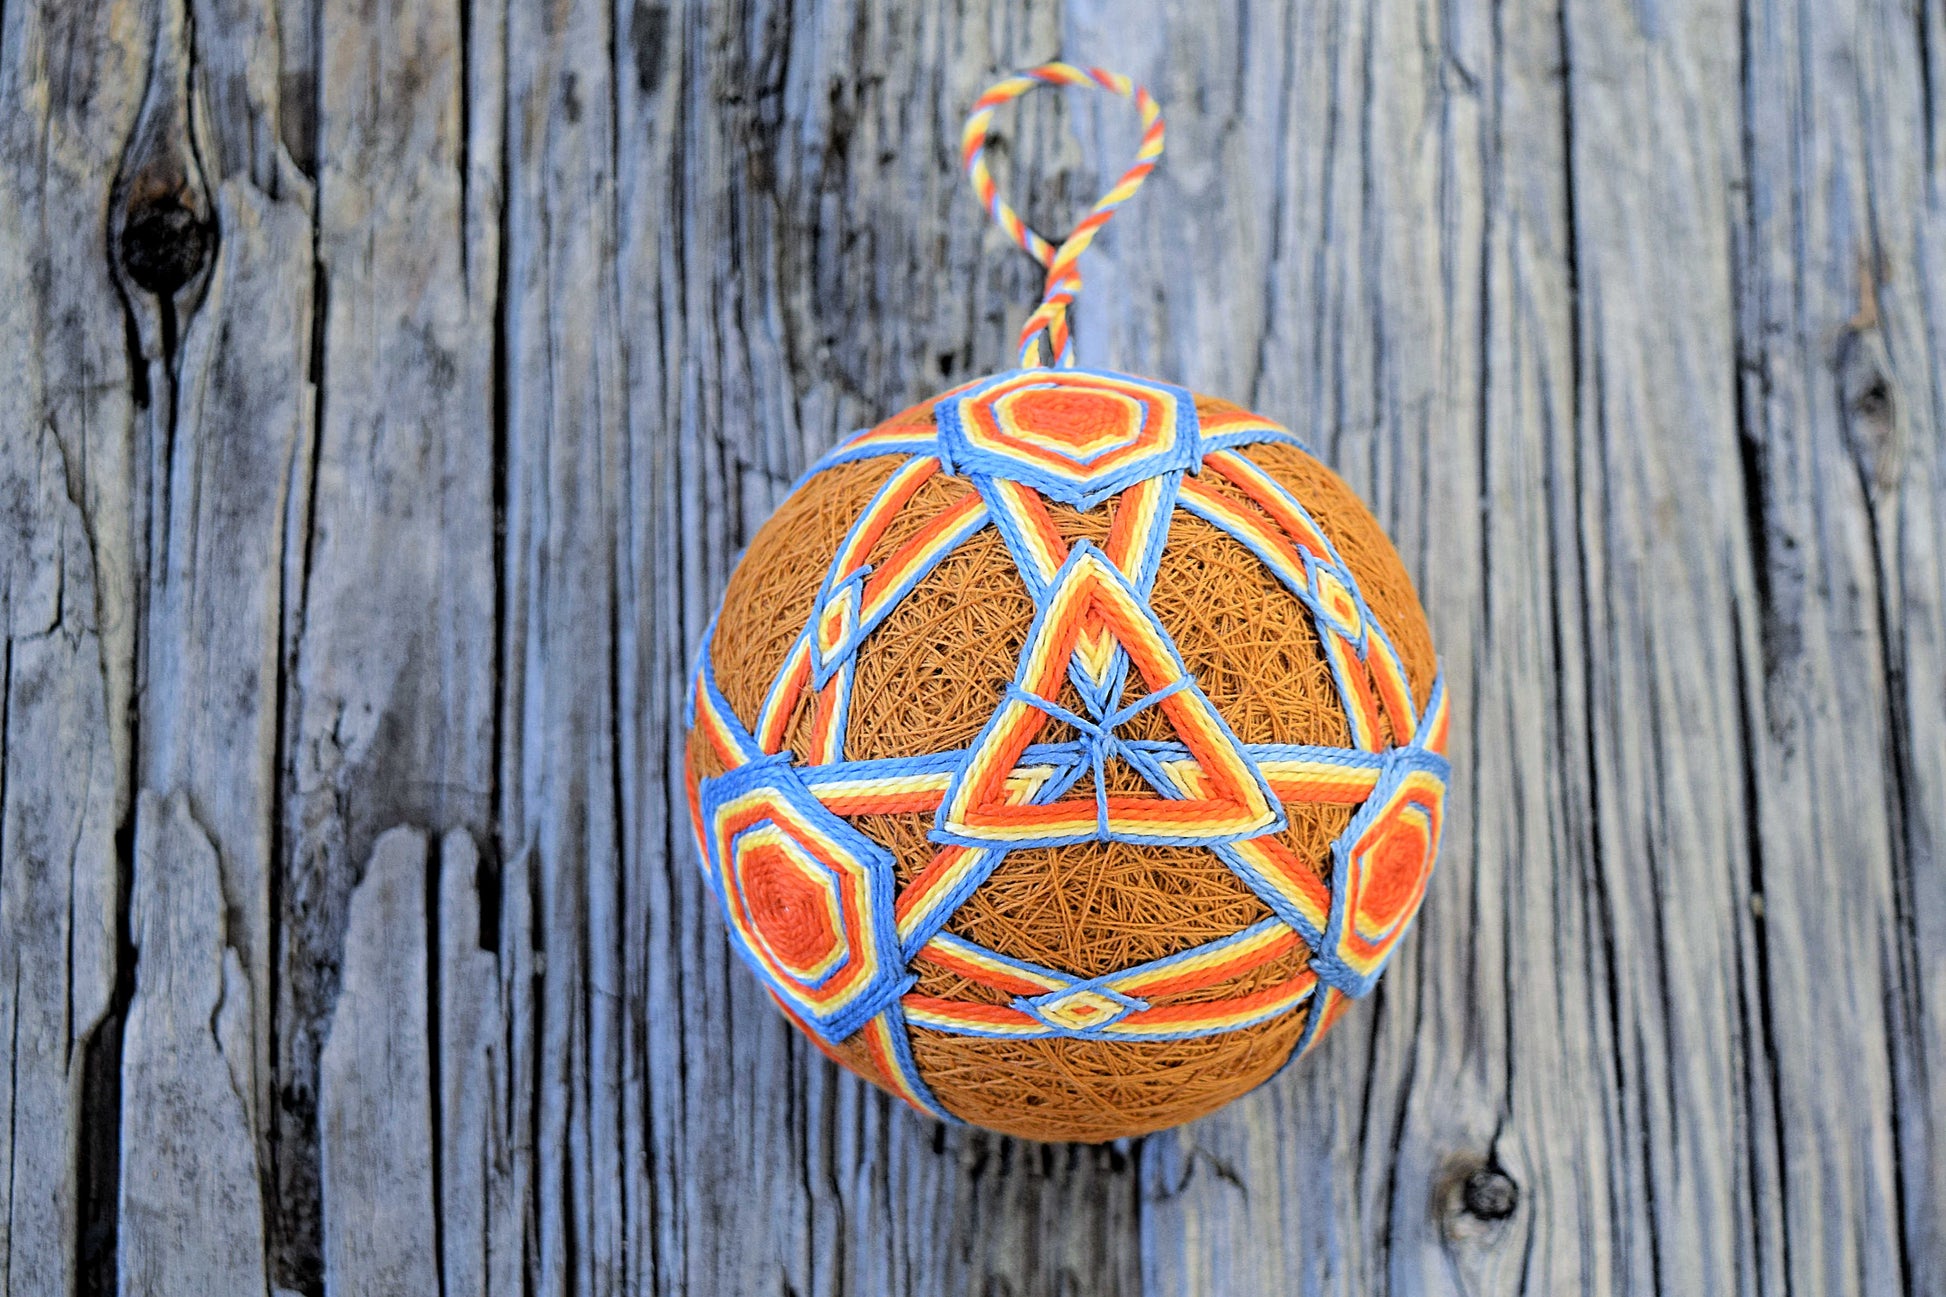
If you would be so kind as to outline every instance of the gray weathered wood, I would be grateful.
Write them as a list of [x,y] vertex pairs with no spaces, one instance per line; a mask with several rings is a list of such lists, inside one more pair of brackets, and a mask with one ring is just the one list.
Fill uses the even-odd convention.
[[123,553],[131,524],[125,492],[104,492],[101,478],[128,470],[136,402],[106,248],[107,187],[132,124],[146,60],[143,25],[129,6],[39,12],[11,6],[0,18],[0,246],[0,500],[0,612],[5,638],[0,754],[0,1022],[8,1040],[0,1184],[0,1285],[19,1292],[66,1292],[85,1277],[98,1292],[113,1289],[119,1065],[118,947],[126,850],[115,837],[131,811],[128,733],[131,576]]
[[525,954],[525,929],[517,922],[503,923],[501,939],[483,927],[478,885],[482,860],[470,836],[455,829],[442,840],[438,857],[436,922],[426,925],[435,934],[438,982],[438,1083],[434,1098],[440,1144],[437,1183],[441,1275],[447,1291],[488,1294],[521,1292],[521,1201],[513,1157],[515,1136],[507,1061],[507,1000],[516,994],[513,975],[502,976],[502,958],[516,971],[527,963],[512,957],[517,947]]
[[[0,1240],[0,1292],[601,1293],[1933,1292],[1946,1287],[1946,199],[1939,4],[1749,0],[1228,0],[906,5],[891,1],[21,0],[0,7]],[[1128,70],[1163,99],[1171,133],[1164,167],[1088,255],[1081,354],[1247,402],[1301,428],[1375,507],[1419,581],[1454,691],[1458,794],[1428,909],[1382,987],[1306,1065],[1195,1126],[1108,1148],[1048,1148],[928,1125],[826,1064],[781,1021],[732,955],[692,858],[680,794],[680,691],[689,656],[740,547],[808,460],[848,429],[1005,360],[1037,276],[980,218],[954,165],[961,114],[989,78],[1057,54]],[[1004,113],[997,166],[1039,226],[1070,221],[1134,144],[1123,104],[1045,93]]]
[[172,1297],[263,1290],[265,1279],[261,1178],[253,1139],[249,984],[227,930],[217,851],[180,791],[164,800],[145,790],[138,800],[130,932],[138,964],[138,986],[130,1004],[124,1038],[117,1291]]
[[432,1073],[429,1038],[426,845],[423,836],[402,827],[382,835],[348,910],[341,991],[318,1068],[325,1271],[347,1292],[437,1292],[442,1259],[437,1242]]
[[115,774],[107,721],[94,574],[82,512],[72,500],[60,440],[44,427],[12,441],[0,459],[0,494],[10,530],[0,545],[0,608],[5,628],[4,668],[0,668],[0,851],[0,1027],[8,1044],[0,1124],[0,1254],[9,1285],[24,1291],[65,1291],[73,1284],[84,1164],[80,1143],[88,1040],[109,1008],[116,954]]

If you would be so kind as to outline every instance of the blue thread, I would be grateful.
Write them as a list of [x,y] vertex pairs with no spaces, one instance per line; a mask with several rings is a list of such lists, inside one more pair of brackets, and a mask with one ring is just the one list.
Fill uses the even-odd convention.
[[987,847],[978,851],[960,882],[939,896],[900,946],[902,958],[908,962],[930,941],[941,934],[941,930],[978,886],[987,880],[1007,853],[1005,848]]
[[1329,1001],[1330,988],[1321,982],[1307,999],[1307,1017],[1304,1025],[1290,1052],[1276,1070],[1261,1084],[1267,1084],[1281,1076],[1305,1056],[1321,1029]]
[[969,956],[997,963],[1018,974],[1026,981],[1046,980],[1054,982],[1057,989],[1067,989],[1081,980],[1073,975],[994,950],[959,935],[941,932],[934,939],[949,952],[965,957]]
[[871,431],[867,429],[849,433],[845,439],[822,455],[794,481],[787,495],[793,494],[820,473],[841,465],[868,459],[895,456],[932,456],[935,450],[935,434],[916,431],[912,437],[854,447],[847,443]]
[[1283,444],[1292,446],[1317,459],[1316,453],[1307,441],[1286,429],[1267,423],[1262,427],[1235,429],[1201,438],[1204,457],[1223,451],[1259,444]]
[[1430,737],[1429,732],[1441,708],[1446,703],[1443,670],[1437,673],[1428,695],[1428,700],[1415,727],[1411,742],[1412,746],[1425,750]]
[[1162,484],[1155,507],[1156,516],[1136,557],[1136,572],[1128,573],[1132,586],[1140,593],[1145,607],[1150,595],[1167,542],[1180,494],[1183,471],[1179,470],[1159,476]]
[[1180,504],[1183,509],[1207,522],[1241,545],[1262,562],[1265,568],[1309,611],[1316,623],[1329,624],[1329,616],[1321,606],[1317,596],[1310,584],[1308,566],[1305,581],[1296,580],[1281,568],[1277,556],[1260,544],[1248,533],[1235,528],[1223,514],[1192,497],[1181,500]]
[[1324,946],[1324,932],[1314,924],[1244,857],[1228,843],[1211,847],[1237,877],[1282,921],[1292,927],[1312,950],[1315,959]]
[[1020,528],[1016,517],[1003,501],[995,484],[996,478],[985,473],[974,472],[966,474],[968,479],[986,503],[994,524],[1014,560],[1015,566],[1027,588],[1030,598],[1038,609],[1043,609],[1049,588],[1048,579],[1043,577],[1031,540]]
[[[763,715],[767,714],[780,705],[787,681],[787,672],[781,667],[766,692],[759,710],[759,724]],[[815,625],[808,623],[805,629],[800,632],[785,655],[783,662],[786,666],[801,649],[809,656],[815,656]]]
[[[716,683],[711,652],[715,627],[713,620],[698,661],[699,680],[711,701],[713,710],[736,745],[740,756],[747,761],[763,756],[760,746],[742,725]],[[689,706],[691,713],[690,729],[694,728],[694,715],[696,691],[691,690]]]
[[[900,1002],[894,999],[884,1010],[887,1020],[887,1031],[903,1083],[922,1103],[934,1118],[951,1125],[965,1125],[964,1120],[949,1112],[926,1085],[911,1051],[909,1031]],[[900,995],[917,981],[916,976],[906,981]]]

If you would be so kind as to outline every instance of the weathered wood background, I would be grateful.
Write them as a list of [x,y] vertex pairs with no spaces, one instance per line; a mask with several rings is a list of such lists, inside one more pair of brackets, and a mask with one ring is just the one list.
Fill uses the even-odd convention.
[[[884,0],[5,0],[0,41],[0,1289],[21,1294],[1633,1293],[1946,1293],[1946,99],[1942,0],[1154,0],[916,4]],[[1156,89],[1171,129],[1165,167],[1090,254],[1081,354],[1243,400],[1311,434],[1390,526],[1423,591],[1455,690],[1459,795],[1434,896],[1383,987],[1306,1066],[1206,1122],[1121,1147],[1042,1147],[932,1126],[836,1072],[791,1034],[729,952],[676,809],[679,680],[737,550],[803,464],[845,430],[1003,361],[1037,277],[982,221],[954,166],[960,116],[994,74],[1057,55],[1124,68]],[[998,166],[1044,228],[1069,221],[1134,146],[1123,104],[1047,93],[1006,114]]]

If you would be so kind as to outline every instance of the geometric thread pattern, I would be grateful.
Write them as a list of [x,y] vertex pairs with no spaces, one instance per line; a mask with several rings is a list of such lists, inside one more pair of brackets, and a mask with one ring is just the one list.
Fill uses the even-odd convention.
[[[937,403],[935,430],[902,425],[856,434],[811,470],[880,455],[901,461],[845,533],[803,626],[747,729],[717,690],[705,640],[690,698],[690,725],[727,771],[690,788],[692,819],[737,949],[796,1023],[827,1045],[859,1035],[892,1087],[917,1107],[950,1121],[913,1066],[907,1028],[989,1037],[1164,1041],[1240,1030],[1309,1004],[1301,1054],[1350,998],[1370,990],[1422,901],[1439,844],[1447,782],[1445,689],[1415,701],[1401,660],[1333,545],[1289,491],[1236,448],[1270,440],[1302,445],[1284,428],[1240,411],[1203,419],[1183,389],[1111,372],[1065,368],[1018,371],[969,385]],[[1273,913],[1246,931],[1152,962],[1094,978],[1024,963],[945,931],[947,920],[1011,850],[1096,840],[1208,847]],[[856,663],[873,630],[958,545],[991,525],[1002,536],[1036,609],[1011,684],[968,749],[848,762],[844,742]],[[1241,743],[1198,685],[1147,602],[1176,510],[1203,518],[1252,553],[1310,614],[1353,738],[1348,748]],[[899,890],[890,854],[847,822],[860,814],[931,812],[934,858]],[[1331,850],[1329,880],[1284,844],[1285,806],[1306,802],[1357,808]],[[927,479],[944,472],[965,478],[976,491],[927,519],[875,567],[866,561]],[[1215,987],[1302,944],[1311,957],[1297,977],[1228,998],[1156,1005],[1153,998]],[[921,959],[1010,997],[1003,1003],[944,1000],[913,993],[912,961]],[[1085,510],[1116,502],[1105,540],[1068,542],[1050,520],[1048,498]],[[1166,719],[1170,738],[1127,738],[1128,721],[1151,709]],[[785,733],[808,699],[811,723],[806,751],[784,751]],[[1109,765],[1135,773],[1143,793],[1111,792]],[[1080,709],[1056,702],[1071,683]]]
[[938,459],[947,472],[999,476],[1084,510],[1145,479],[1196,467],[1200,459],[1193,399],[1186,390],[1159,382],[1129,380],[1117,374],[1072,369],[1016,371],[989,378],[938,405]]
[[710,877],[741,951],[770,988],[816,1035],[833,1042],[846,1038],[902,990],[905,983],[892,916],[894,867],[890,853],[818,802],[796,777],[787,754],[760,757],[701,784],[698,808]]
[[[1052,582],[1027,637],[1016,678],[949,785],[939,810],[935,841],[968,845],[1055,846],[1097,839],[1173,845],[1211,845],[1283,830],[1285,819],[1263,776],[1184,667],[1165,631],[1118,571],[1093,545],[1078,543]],[[1150,765],[1147,750],[1117,739],[1116,728],[1152,706],[1168,718],[1202,777],[1192,794],[1167,783],[1165,796],[1120,797],[1109,794],[1103,774],[1108,759],[1120,758],[1139,769]],[[1094,797],[1014,803],[1006,797],[1006,780],[1048,721],[1063,721],[1083,735],[1073,773],[1094,772]],[[1149,689],[1137,702],[1089,717],[1073,713],[1052,700],[1070,669],[1087,673],[1089,683],[1102,690],[1108,649],[1126,652]],[[1087,626],[1102,627],[1097,662],[1078,662]]]

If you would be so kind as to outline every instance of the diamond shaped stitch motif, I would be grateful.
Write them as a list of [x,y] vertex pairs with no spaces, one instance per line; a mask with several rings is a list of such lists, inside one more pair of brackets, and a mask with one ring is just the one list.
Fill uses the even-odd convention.
[[1366,632],[1358,601],[1348,583],[1346,575],[1335,562],[1306,555],[1306,567],[1319,615],[1327,619],[1330,627],[1362,657],[1365,651]]
[[1018,1002],[1019,1007],[1046,1024],[1060,1031],[1083,1034],[1109,1027],[1133,1012],[1148,1008],[1143,1001],[1102,988],[1083,986],[1053,992]]

